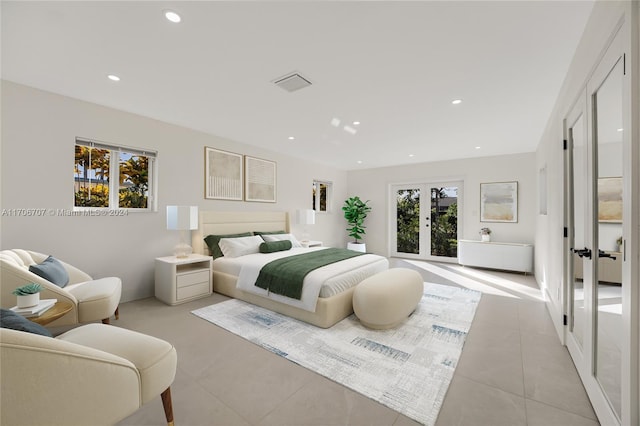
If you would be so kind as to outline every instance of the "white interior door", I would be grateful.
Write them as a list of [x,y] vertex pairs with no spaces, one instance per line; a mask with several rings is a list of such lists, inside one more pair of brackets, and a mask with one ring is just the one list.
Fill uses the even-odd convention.
[[627,112],[629,108],[625,92],[630,87],[626,75],[621,33],[615,38],[588,82],[584,96],[567,116],[565,123],[568,146],[566,167],[568,244],[567,258],[567,346],[601,423],[606,425],[633,424],[637,423],[637,370],[633,360],[637,360],[638,348],[631,344],[637,325],[633,323],[631,313],[638,309],[637,301],[632,298],[628,274],[624,274],[625,256],[618,243],[628,231],[629,209],[624,205],[629,199],[628,185],[624,185],[631,162],[626,163],[623,154],[625,145],[631,142],[625,138],[625,129],[630,128]]

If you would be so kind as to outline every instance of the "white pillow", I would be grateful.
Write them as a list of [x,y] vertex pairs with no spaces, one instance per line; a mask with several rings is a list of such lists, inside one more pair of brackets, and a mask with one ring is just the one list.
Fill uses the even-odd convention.
[[232,258],[254,253],[259,253],[259,246],[265,241],[259,236],[247,236],[249,237],[227,238],[221,238],[218,244],[224,256]]
[[293,249],[294,248],[298,248],[302,247],[302,246],[298,240],[296,239],[294,235],[290,234],[263,234],[262,237],[265,241],[269,242],[274,241],[278,241],[287,240],[291,241]]

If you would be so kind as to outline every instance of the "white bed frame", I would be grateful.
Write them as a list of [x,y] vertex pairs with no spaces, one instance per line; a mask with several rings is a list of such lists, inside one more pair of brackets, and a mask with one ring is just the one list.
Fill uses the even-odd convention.
[[[352,299],[354,287],[339,294],[326,298],[319,298],[317,304],[315,312],[310,312],[242,291],[236,288],[237,277],[229,274],[214,271],[212,277],[214,291],[234,298],[242,300],[314,325],[323,328],[328,328],[353,313]],[[239,233],[250,231],[276,231],[283,230],[290,233],[288,212],[230,212],[200,211],[198,231],[194,232],[192,244],[195,253],[210,255],[203,238],[211,234],[215,235]]]

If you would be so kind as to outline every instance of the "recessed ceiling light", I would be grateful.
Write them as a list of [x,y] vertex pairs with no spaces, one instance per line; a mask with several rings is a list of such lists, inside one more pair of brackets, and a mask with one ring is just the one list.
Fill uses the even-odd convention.
[[460,99],[456,99],[451,102],[451,103],[455,105],[459,104],[463,101]]
[[358,159],[357,164],[362,164],[362,162],[363,161],[359,160]]
[[296,138],[293,136],[289,136],[288,138],[289,140],[293,140]]
[[414,157],[414,154],[409,154],[409,157]]
[[174,23],[178,23],[181,21],[181,17],[175,12],[170,10],[166,10],[164,13],[167,20],[168,20]]
[[478,150],[481,148],[480,146],[476,146],[475,149]]
[[331,125],[335,127],[339,127],[341,120],[338,118],[333,117],[331,121]]
[[120,81],[120,79],[117,75],[111,74],[110,74],[106,77],[109,79],[113,81]]
[[360,125],[360,121],[353,121],[353,125]]
[[623,132],[623,128],[618,128],[617,131],[619,132]]

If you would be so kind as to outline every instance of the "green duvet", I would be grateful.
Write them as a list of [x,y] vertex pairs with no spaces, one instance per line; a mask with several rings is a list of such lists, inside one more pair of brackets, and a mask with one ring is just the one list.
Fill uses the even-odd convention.
[[308,273],[318,268],[340,261],[365,254],[351,250],[335,248],[326,248],[328,249],[319,250],[275,260],[265,265],[261,270],[255,285],[271,292],[300,300],[302,294],[303,280]]

